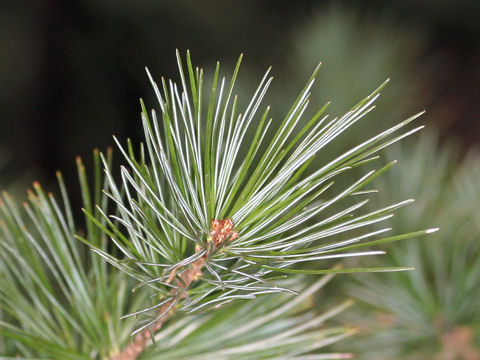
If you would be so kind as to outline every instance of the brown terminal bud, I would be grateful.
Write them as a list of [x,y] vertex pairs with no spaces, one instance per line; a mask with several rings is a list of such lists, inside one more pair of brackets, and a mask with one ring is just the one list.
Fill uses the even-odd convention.
[[216,250],[226,243],[234,240],[238,238],[238,232],[234,230],[234,224],[232,220],[227,218],[222,220],[212,219],[210,224],[211,226],[211,233],[210,231],[211,240],[214,245],[214,249]]

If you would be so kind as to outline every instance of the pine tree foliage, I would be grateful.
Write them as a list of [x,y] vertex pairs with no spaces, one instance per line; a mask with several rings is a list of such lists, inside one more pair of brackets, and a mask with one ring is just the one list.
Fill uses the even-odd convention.
[[[1,323],[0,334],[15,340],[16,353],[29,357],[45,356],[57,359],[71,359],[106,358],[111,351],[118,350],[129,339],[135,320],[129,319],[121,322],[120,317],[126,312],[131,311],[146,299],[139,295],[135,300],[130,297],[131,279],[124,274],[113,270],[105,262],[73,238],[79,227],[75,224],[65,185],[61,173],[57,173],[61,197],[59,202],[51,193],[46,193],[38,183],[34,183],[34,190],[28,192],[28,200],[20,208],[7,193],[3,194],[0,209],[1,214],[0,229],[1,238],[0,245],[0,304],[5,317]],[[97,203],[101,209],[106,209],[108,198],[102,195],[100,158],[97,150],[94,156],[96,161],[95,178],[95,191],[89,191],[84,167],[79,158],[78,167],[84,206],[92,210],[92,203]],[[87,221],[85,236],[99,248],[107,249],[108,237]],[[106,161],[110,161],[111,154],[107,154]]]
[[[306,176],[302,176],[314,156],[339,134],[372,110],[381,87],[356,105],[342,117],[330,120],[323,115],[328,104],[323,107],[300,129],[296,129],[308,103],[317,68],[277,129],[269,133],[268,108],[259,115],[260,120],[253,139],[246,139],[245,135],[257,113],[271,80],[268,70],[246,108],[240,112],[233,91],[241,60],[241,56],[230,81],[219,80],[219,64],[216,69],[210,93],[204,94],[203,71],[193,67],[188,52],[186,71],[177,52],[181,85],[162,79],[160,89],[150,76],[160,107],[160,119],[155,111],[149,116],[142,102],[142,116],[146,139],[137,156],[131,142],[125,148],[117,141],[128,165],[121,167],[121,182],[117,183],[109,168],[105,167],[111,191],[107,194],[120,210],[118,215],[103,214],[107,226],[100,225],[123,254],[123,258],[116,258],[87,241],[97,253],[114,266],[153,288],[159,297],[155,304],[130,315],[150,314],[134,333],[147,329],[162,319],[175,307],[175,312],[194,313],[223,305],[237,299],[251,299],[261,294],[290,291],[274,282],[282,273],[302,273],[321,274],[337,272],[399,270],[403,268],[319,270],[290,269],[295,265],[345,257],[381,254],[377,251],[356,251],[366,246],[422,234],[426,231],[374,240],[370,239],[388,230],[370,231],[341,240],[331,240],[352,230],[362,229],[389,218],[394,210],[411,202],[403,201],[378,210],[355,215],[368,201],[363,200],[339,209],[339,202],[358,193],[377,177],[392,166],[393,162],[354,179],[348,187],[332,191],[332,179],[337,175],[376,159],[378,151],[406,136],[419,130],[422,126],[397,134],[399,130],[418,117],[420,113],[358,145]],[[192,281],[180,275],[203,261],[202,281],[186,291]],[[242,145],[246,147],[246,156],[240,156]]]
[[[305,289],[299,291],[299,295],[292,299],[290,294],[272,294],[261,297],[254,301],[240,302],[206,314],[190,316],[170,323],[156,337],[156,347],[150,347],[141,359],[192,359],[196,360],[219,359],[232,360],[237,359],[246,360],[269,359],[344,359],[353,357],[351,353],[319,353],[319,349],[336,342],[355,333],[355,329],[347,327],[324,327],[324,322],[342,312],[352,304],[351,300],[344,301],[322,313],[317,312],[312,301],[312,295],[319,291],[334,275],[330,274],[323,277]],[[298,288],[298,277],[293,284],[288,285]]]
[[[357,104],[342,117],[330,119],[324,114],[327,104],[303,122],[318,67],[277,128],[268,118],[269,107],[260,112],[261,102],[272,80],[268,70],[245,109],[239,110],[239,100],[233,94],[241,57],[229,82],[221,78],[218,63],[210,90],[205,93],[203,70],[193,67],[188,51],[186,67],[177,53],[180,76],[180,84],[162,79],[160,87],[151,79],[160,106],[160,116],[154,110],[149,116],[142,101],[142,121],[146,140],[137,151],[130,141],[124,147],[116,140],[125,162],[117,178],[111,165],[111,154],[94,154],[93,188],[79,159],[78,164],[85,216],[84,233],[74,221],[65,185],[59,173],[61,204],[36,183],[22,211],[6,193],[1,204],[0,304],[2,311],[1,334],[14,340],[14,352],[31,358],[45,356],[57,359],[112,359],[159,358],[160,354],[170,354],[169,359],[185,357],[228,359],[279,358],[300,359],[343,358],[345,354],[303,354],[350,334],[348,329],[316,329],[324,320],[344,308],[345,304],[305,322],[310,315],[295,308],[301,274],[326,275],[325,282],[335,273],[393,271],[408,269],[403,267],[353,268],[332,267],[332,260],[385,253],[365,248],[428,233],[431,229],[387,237],[388,227],[373,228],[390,218],[395,210],[411,202],[407,199],[373,211],[367,209],[368,185],[396,163],[392,162],[361,174],[352,170],[375,164],[380,150],[422,128],[404,129],[418,114],[352,148],[315,169],[308,169],[312,159],[340,134],[371,111],[383,85]],[[235,333],[233,338],[205,341],[205,335]],[[332,180],[342,175],[351,180],[348,186],[336,186]],[[283,339],[280,344],[255,339]],[[246,137],[250,127],[255,131],[252,139]],[[259,297],[267,294],[264,300],[241,302]],[[145,349],[154,343],[158,351]],[[229,328],[231,322],[238,324],[234,331]],[[276,311],[277,306],[286,310],[281,314]],[[181,341],[183,350],[174,349]],[[220,308],[232,302],[234,307]],[[135,344],[128,343],[134,334]]]
[[[478,152],[472,151],[464,160],[459,160],[458,149],[450,144],[439,146],[435,136],[424,137],[414,146],[402,146],[389,151],[387,156],[396,158],[411,170],[408,175],[398,171],[393,171],[378,182],[384,199],[391,199],[399,195],[418,194],[418,205],[409,212],[400,212],[392,220],[392,226],[399,229],[415,226],[428,226],[434,223],[440,225],[442,231],[428,239],[407,242],[391,250],[387,262],[399,264],[406,262],[415,266],[416,271],[406,274],[392,274],[382,279],[366,277],[350,291],[358,297],[390,315],[385,316],[392,319],[386,328],[365,320],[375,318],[371,311],[358,313],[357,321],[370,328],[370,337],[362,339],[366,358],[376,358],[381,351],[383,357],[388,352],[391,359],[420,359],[431,358],[480,359],[479,335],[480,331],[480,309],[478,305],[480,298],[480,257],[478,199],[480,195],[478,184],[480,169],[478,162]],[[384,345],[373,350],[372,343]]]
[[[1,205],[0,278],[0,355],[2,359],[16,358],[33,359],[108,359],[117,354],[130,342],[136,321],[132,318],[121,320],[122,315],[133,311],[148,300],[147,292],[139,291],[133,299],[130,292],[135,283],[126,274],[114,270],[96,254],[74,238],[79,229],[85,228],[83,236],[103,250],[108,250],[108,238],[90,221],[81,226],[75,223],[62,173],[57,173],[59,183],[60,201],[52,194],[47,194],[38,183],[34,183],[34,191],[29,191],[29,199],[20,208],[7,193],[3,193]],[[276,295],[266,296],[259,301],[244,303],[203,316],[192,316],[167,324],[166,330],[157,335],[156,345],[141,357],[145,359],[183,359],[187,356],[193,359],[239,359],[284,358],[285,354],[294,359],[307,352],[312,352],[352,334],[352,329],[342,327],[318,328],[326,321],[350,305],[349,300],[321,314],[316,314],[310,297],[329,281],[333,275],[327,275],[306,289],[301,288],[299,278],[291,285],[298,289],[299,295],[292,301],[289,297]],[[84,207],[96,214],[98,223],[102,221],[100,214],[92,209],[92,204],[97,203],[104,209],[108,208],[108,198],[101,192],[108,187],[101,175],[99,151],[94,151],[94,181],[92,190],[89,189],[88,177],[80,158],[77,162]],[[338,359],[349,357],[344,353],[322,354],[321,359]],[[107,163],[111,162],[111,153],[107,153]],[[231,338],[232,326],[235,330],[235,337]]]

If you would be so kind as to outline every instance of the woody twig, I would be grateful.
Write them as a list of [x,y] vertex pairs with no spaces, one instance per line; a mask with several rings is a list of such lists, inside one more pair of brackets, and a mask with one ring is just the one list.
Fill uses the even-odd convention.
[[[177,283],[178,288],[174,289],[170,292],[172,298],[161,306],[157,313],[163,316],[153,325],[135,335],[133,342],[129,343],[120,353],[110,357],[110,360],[135,360],[146,348],[151,340],[152,334],[154,334],[162,328],[163,324],[167,321],[174,311],[174,304],[185,297],[185,293],[192,283],[201,277],[203,268],[212,250],[215,252],[225,244],[238,238],[238,232],[234,230],[234,225],[232,219],[226,219],[220,220],[212,219],[210,225],[211,230],[207,242],[210,248],[204,256],[191,263],[190,267],[179,275],[180,279]],[[177,269],[173,269],[169,275],[167,282],[168,284],[176,277]],[[203,250],[200,248],[196,248],[197,252]]]

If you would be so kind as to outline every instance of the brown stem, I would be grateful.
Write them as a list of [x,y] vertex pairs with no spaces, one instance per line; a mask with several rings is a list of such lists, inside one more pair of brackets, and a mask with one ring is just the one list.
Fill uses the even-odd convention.
[[[111,356],[109,360],[136,360],[139,355],[145,350],[151,338],[151,334],[153,334],[159,330],[174,311],[173,304],[176,300],[180,300],[184,298],[184,291],[180,295],[177,289],[172,289],[171,295],[177,294],[159,308],[158,314],[166,314],[150,328],[145,329],[136,335],[133,342],[129,343],[119,354]],[[214,252],[216,251],[226,243],[234,240],[238,238],[238,233],[234,228],[234,222],[230,219],[221,219],[223,220],[212,219],[210,223],[211,232],[208,240],[212,246]],[[190,268],[183,272],[180,276],[182,281],[178,281],[177,285],[186,291],[193,281],[197,280],[202,274],[202,270],[208,257],[208,250],[206,255],[195,261],[191,264]],[[170,283],[175,278],[177,269],[173,269],[166,283]]]
[[[173,312],[173,308],[169,311],[169,309],[176,298],[174,297],[160,307],[158,313],[161,314],[167,312],[160,320],[153,325],[151,329],[146,329],[134,336],[134,341],[128,344],[119,354],[111,356],[109,360],[135,360],[146,348],[151,338],[151,335],[160,330],[163,325]],[[185,289],[188,289],[192,282],[198,279],[202,274],[202,270],[205,264],[206,259],[203,257],[192,263],[190,268],[183,272],[179,277],[183,280],[177,284]],[[170,275],[169,280],[173,280],[177,270],[175,268]],[[180,294],[177,298],[182,299],[185,294]],[[179,290],[173,289],[172,290],[171,294],[174,294]]]

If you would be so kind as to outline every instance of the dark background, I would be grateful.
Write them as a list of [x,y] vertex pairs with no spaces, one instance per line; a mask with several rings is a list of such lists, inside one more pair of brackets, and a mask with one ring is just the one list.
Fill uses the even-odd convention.
[[[415,60],[408,65],[417,71],[407,77],[411,85],[426,84],[409,100],[429,112],[428,122],[439,129],[442,139],[457,139],[466,150],[479,141],[480,90],[480,1],[327,1],[244,0],[240,1],[164,1],[143,0],[131,1],[96,0],[73,1],[57,0],[33,1],[2,1],[0,7],[0,154],[4,164],[0,171],[0,186],[9,188],[20,178],[29,183],[37,178],[47,184],[53,179],[55,170],[62,169],[68,180],[75,177],[74,159],[77,154],[87,159],[94,147],[103,149],[113,144],[112,133],[122,138],[141,138],[139,97],[146,98],[151,108],[156,105],[143,67],[148,66],[155,77],[176,77],[175,49],[190,49],[195,63],[207,69],[212,69],[217,59],[230,70],[240,52],[245,53],[244,70],[256,79],[272,64],[279,84],[291,84],[296,62],[294,53],[300,30],[315,17],[335,7],[355,14],[355,26],[366,26],[380,20],[390,29],[410,29],[411,44],[416,44]],[[327,64],[323,70],[341,82],[343,75]],[[292,82],[299,86],[312,70],[300,68],[301,78]],[[371,40],[366,36],[357,41],[356,47],[361,48]],[[278,85],[273,91],[279,93],[290,91]],[[337,40],[341,42],[342,26]],[[403,59],[399,57],[397,62],[401,67]],[[356,62],[354,56],[346,61]],[[397,65],[392,64],[392,73]]]

